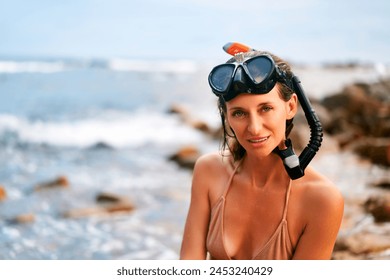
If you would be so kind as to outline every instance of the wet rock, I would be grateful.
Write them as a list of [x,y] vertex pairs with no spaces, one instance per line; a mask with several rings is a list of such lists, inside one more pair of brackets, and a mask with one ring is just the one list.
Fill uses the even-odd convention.
[[182,117],[181,118],[185,119],[187,118],[189,114],[187,109],[183,106],[178,104],[172,104],[169,110],[168,109],[168,113],[173,114],[177,114]]
[[[361,232],[353,235],[340,238],[337,241],[337,246],[335,246],[336,251],[346,252],[345,251],[349,252],[350,256],[354,256],[358,258],[360,254],[360,256],[374,253],[382,252],[390,248],[390,236],[386,235],[381,235],[376,233],[368,232]],[[344,249],[342,250],[336,250],[338,249]]]
[[360,83],[356,83],[348,86],[338,93],[334,95],[324,98],[321,103],[329,112],[330,121],[327,120],[324,126],[324,131],[332,135],[339,144],[339,148],[348,149],[377,165],[381,165],[386,167],[390,167],[390,79],[386,79],[372,84]]
[[37,191],[48,189],[57,188],[66,188],[70,186],[69,181],[67,177],[65,176],[60,176],[55,179],[50,181],[49,181],[37,184],[34,189]]
[[178,152],[169,157],[169,160],[175,161],[178,165],[184,168],[186,168],[193,169],[196,161],[199,158],[200,154],[199,150],[196,147],[192,146],[188,146],[181,148]]
[[135,209],[135,205],[127,198],[116,194],[105,192],[101,192],[103,193],[98,194],[95,200],[99,203],[104,203],[106,211],[110,213],[117,212],[127,212],[131,211]]
[[116,194],[115,194],[104,192],[100,193],[96,196],[96,201],[100,203],[118,203],[124,200],[125,199]]
[[35,215],[31,213],[27,213],[25,214],[21,214],[8,220],[9,223],[12,224],[22,224],[31,223],[35,221]]
[[121,203],[116,203],[105,207],[105,210],[109,213],[126,212],[130,212],[134,210],[135,208],[135,207],[132,203],[128,202],[119,202]]
[[181,120],[182,121],[187,125],[208,135],[212,137],[214,137],[217,132],[210,127],[205,121],[194,119],[189,112],[184,106],[176,104],[173,104],[169,110],[168,109],[168,113],[175,114],[177,114]]
[[214,133],[214,132],[211,128],[206,122],[198,120],[192,120],[188,122],[189,125],[195,129],[200,131],[208,135],[213,135]]
[[90,147],[88,148],[91,150],[98,150],[103,149],[110,150],[114,150],[114,148],[110,145],[104,142],[97,142],[97,143],[93,145]]
[[364,208],[368,213],[372,214],[376,222],[390,222],[390,196],[382,195],[380,196],[372,196],[368,198],[364,204]]
[[348,130],[352,130],[356,134],[361,134],[365,136],[378,137],[389,137],[390,133],[390,107],[389,96],[390,90],[388,86],[383,86],[390,81],[381,81],[381,82],[370,84],[357,83],[347,86],[341,92],[323,99],[321,103],[330,113],[332,120],[324,129],[331,134],[335,134],[342,133]]
[[5,200],[7,196],[6,191],[4,187],[5,186],[0,185],[0,201],[4,201]]
[[373,182],[371,185],[374,187],[378,187],[378,188],[390,190],[390,178],[388,179],[383,179],[376,182]]
[[101,192],[96,197],[96,201],[101,205],[97,206],[78,209],[73,209],[64,213],[63,216],[66,218],[80,218],[99,215],[109,215],[115,213],[131,212],[131,211],[135,210],[135,205],[130,201],[126,198],[119,195],[105,192]]
[[390,147],[390,138],[365,138],[360,141],[356,141],[353,145],[353,150],[359,155],[363,157],[368,159],[375,164],[386,166],[390,166],[390,162],[388,154]]

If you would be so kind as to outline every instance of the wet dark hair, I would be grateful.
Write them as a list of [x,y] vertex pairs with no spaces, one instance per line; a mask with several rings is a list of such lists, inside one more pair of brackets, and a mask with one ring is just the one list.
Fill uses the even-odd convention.
[[[226,122],[226,117],[227,109],[225,100],[221,97],[219,97],[218,102],[218,107],[221,118],[223,132],[221,146],[221,151],[223,155],[227,148],[233,157],[234,161],[241,160],[247,152],[237,140],[233,130],[229,127],[230,133],[227,131]],[[263,54],[267,54],[271,56],[275,63],[281,70],[285,72],[288,79],[291,79],[293,76],[290,65],[285,61],[275,55],[265,51],[253,51],[245,53],[236,56],[230,59],[227,63],[230,63],[243,60]],[[278,82],[278,91],[281,98],[286,102],[290,100],[292,95],[295,92],[289,87],[283,83]],[[286,130],[285,134],[287,138],[291,131],[293,127],[293,119],[291,119],[286,121]]]

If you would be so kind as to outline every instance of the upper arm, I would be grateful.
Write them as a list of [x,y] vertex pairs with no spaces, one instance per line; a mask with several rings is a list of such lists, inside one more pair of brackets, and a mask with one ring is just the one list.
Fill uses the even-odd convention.
[[209,172],[210,170],[210,164],[208,159],[204,157],[200,157],[195,165],[192,182],[190,207],[188,213],[185,226],[181,248],[180,259],[205,259],[207,251],[206,246],[206,240],[210,216],[209,188],[210,182]]
[[305,195],[305,221],[306,219],[305,227],[301,236],[298,241],[293,259],[330,259],[333,251],[334,246],[342,220],[344,207],[343,199],[340,192],[333,186],[327,185],[325,186],[316,186],[310,187]]

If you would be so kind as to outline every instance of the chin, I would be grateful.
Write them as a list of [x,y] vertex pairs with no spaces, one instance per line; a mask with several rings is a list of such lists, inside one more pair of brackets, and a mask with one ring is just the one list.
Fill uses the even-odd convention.
[[263,149],[257,148],[258,149],[250,148],[246,148],[246,152],[251,155],[253,155],[257,157],[262,158],[268,157],[272,153],[274,149],[264,148]]

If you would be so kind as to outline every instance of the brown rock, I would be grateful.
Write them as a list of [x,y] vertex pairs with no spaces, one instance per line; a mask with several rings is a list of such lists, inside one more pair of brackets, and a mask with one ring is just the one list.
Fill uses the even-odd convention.
[[364,205],[365,210],[369,213],[372,214],[375,219],[376,222],[389,222],[390,220],[390,197],[388,196],[383,195],[381,196],[372,196],[367,199]]
[[107,203],[104,207],[106,211],[110,213],[117,212],[126,212],[134,210],[135,208],[134,204],[129,201],[130,200],[125,197],[123,197],[119,195],[105,192],[98,194],[96,201],[100,203]]
[[346,87],[339,93],[325,98],[322,103],[328,110],[332,119],[329,126],[324,127],[326,131],[332,134],[337,134],[350,130],[355,134],[373,137],[389,137],[390,133],[390,119],[389,121],[390,109],[389,95],[390,90],[388,86],[389,81],[383,81],[378,83],[370,84],[357,83]]
[[369,159],[372,163],[385,166],[390,166],[390,162],[387,153],[389,149],[390,145],[390,138],[366,138],[353,144],[353,149],[356,153],[365,158]]
[[78,209],[73,209],[64,213],[63,216],[67,218],[81,218],[91,216],[102,215],[106,215],[116,213],[129,212],[134,210],[135,208],[134,204],[129,201],[128,199],[112,193],[102,192],[96,196],[96,201],[102,204],[98,206]]
[[209,135],[213,135],[214,132],[206,122],[197,120],[193,120],[189,122],[189,125],[195,129],[200,131],[204,133]]
[[178,104],[173,104],[169,110],[168,109],[168,113],[174,114],[178,114],[179,115],[183,118],[187,118],[188,114],[188,110],[183,106]]
[[135,207],[132,203],[128,202],[120,202],[122,203],[117,203],[110,205],[106,207],[105,208],[108,213],[125,212],[129,212],[134,210],[135,208]]
[[186,168],[192,169],[194,166],[197,159],[199,158],[200,154],[199,150],[196,147],[192,146],[188,146],[181,148],[178,152],[168,158],[173,161],[174,161],[180,166]]
[[386,189],[390,190],[390,179],[384,179],[380,180],[371,184],[372,186],[384,189]]
[[123,198],[118,195],[110,193],[104,192],[100,193],[99,193],[96,198],[96,201],[102,203],[118,203],[124,200]]
[[25,214],[21,214],[9,220],[9,223],[14,224],[21,224],[30,223],[35,221],[35,215],[31,213],[27,213]]
[[61,187],[69,187],[69,185],[70,185],[68,180],[67,177],[63,176],[60,176],[55,179],[51,181],[41,183],[36,185],[34,189],[37,191],[41,190],[54,188]]
[[190,114],[187,109],[183,106],[181,105],[175,104],[171,106],[171,107],[168,111],[168,113],[175,114],[177,114],[184,123],[189,126],[206,134],[210,136],[214,137],[215,133],[215,132],[206,122],[199,120],[194,119]]
[[5,188],[1,185],[0,186],[0,201],[1,201],[5,200],[7,196]]
[[351,253],[355,255],[367,254],[380,252],[386,250],[390,248],[390,236],[384,235],[380,235],[375,233],[367,232],[361,232],[351,236],[345,237],[343,241],[344,245],[343,246]]

